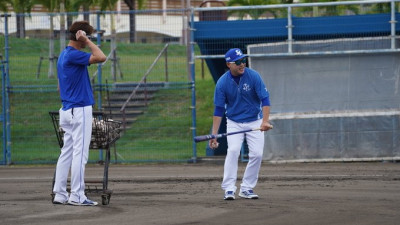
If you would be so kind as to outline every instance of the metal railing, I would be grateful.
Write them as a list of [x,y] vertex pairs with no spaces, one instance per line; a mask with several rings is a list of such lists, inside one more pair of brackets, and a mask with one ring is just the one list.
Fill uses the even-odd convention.
[[[391,18],[389,22],[391,26],[390,33],[391,45],[389,49],[380,49],[369,51],[360,50],[350,51],[339,51],[331,52],[331,54],[344,54],[367,53],[372,53],[370,52],[379,53],[396,52],[400,52],[400,49],[396,48],[396,7],[395,3],[400,2],[400,0],[365,0],[361,1],[356,1],[334,2],[310,3],[282,4],[265,5],[249,6],[237,6],[217,7],[197,8],[193,8],[194,12],[219,11],[252,10],[259,9],[257,10],[266,9],[279,9],[279,8],[287,10],[287,41],[286,39],[287,47],[287,52],[278,53],[274,54],[267,53],[261,54],[248,54],[249,57],[268,57],[304,55],[308,55],[311,53],[298,53],[292,51],[294,42],[293,35],[293,31],[294,27],[292,19],[293,18],[292,11],[293,8],[302,7],[325,7],[329,6],[350,5],[360,5],[390,3],[390,16]],[[195,55],[195,59],[207,59],[224,58],[224,55]],[[319,52],[310,54],[317,55],[325,54],[325,52]]]
[[[138,90],[141,85],[147,83],[147,77],[150,73],[163,54],[165,55],[165,74],[166,82],[168,82],[168,65],[167,67],[168,59],[167,61],[168,56],[167,51],[169,44],[167,43],[160,52],[148,69],[135,88],[128,97],[122,106],[120,110],[121,113],[122,111],[123,121],[123,127],[125,131],[126,129],[126,108],[129,102],[135,97]],[[147,106],[147,99],[148,101],[147,94],[147,85],[144,85],[144,96],[145,106]]]

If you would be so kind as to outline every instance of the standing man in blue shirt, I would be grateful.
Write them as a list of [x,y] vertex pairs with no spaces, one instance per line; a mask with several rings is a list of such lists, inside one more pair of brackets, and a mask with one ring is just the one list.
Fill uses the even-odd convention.
[[[60,54],[57,65],[59,90],[62,103],[62,107],[59,111],[60,119],[59,123],[64,132],[63,145],[57,164],[53,193],[55,194],[53,201],[54,204],[67,204],[82,206],[96,206],[98,203],[88,199],[85,194],[85,179],[84,181],[85,167],[88,159],[92,128],[92,106],[95,104],[87,66],[98,63],[106,61],[106,57],[100,48],[91,41],[89,37],[95,30],[87,21],[78,21],[73,23],[69,29],[70,35],[70,40],[68,45]],[[68,174],[71,168],[71,178],[70,182],[71,192],[69,196],[66,189]],[[90,49],[90,53],[82,51],[86,46]]]
[[[224,200],[235,200],[238,160],[243,141],[245,137],[249,148],[249,158],[240,188],[239,196],[248,199],[258,199],[258,195],[254,193],[253,188],[257,185],[259,171],[262,160],[264,145],[264,132],[273,128],[269,121],[270,106],[269,93],[258,72],[246,67],[246,56],[239,48],[234,48],[227,51],[225,55],[226,64],[229,69],[226,73],[221,76],[217,82],[214,95],[214,103],[215,107],[213,119],[212,134],[217,134],[220,126],[223,115],[226,113],[227,121],[227,133],[256,128],[260,128],[260,131],[255,131],[228,136],[227,137],[228,148],[224,166],[224,175],[221,187],[225,191]],[[218,143],[216,139],[209,140],[209,146],[214,149],[218,147]]]

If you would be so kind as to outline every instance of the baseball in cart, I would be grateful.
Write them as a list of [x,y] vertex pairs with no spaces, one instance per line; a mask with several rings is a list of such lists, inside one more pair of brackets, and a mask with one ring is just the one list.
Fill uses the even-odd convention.
[[[110,160],[110,149],[114,144],[120,137],[121,126],[121,122],[115,121],[108,118],[107,114],[100,112],[93,112],[92,133],[90,145],[89,150],[105,150],[104,171],[104,175],[102,181],[85,181],[86,185],[85,194],[91,193],[100,194],[102,199],[102,205],[108,205],[111,197],[112,191],[108,189],[108,171]],[[64,132],[59,125],[59,114],[58,110],[53,112],[49,112],[52,120],[57,138],[60,148],[64,147],[63,146],[63,138]],[[52,190],[53,190],[55,179],[54,175],[52,185]],[[51,193],[52,199],[53,202],[55,196],[53,192]],[[100,184],[103,185],[101,189],[96,186]]]

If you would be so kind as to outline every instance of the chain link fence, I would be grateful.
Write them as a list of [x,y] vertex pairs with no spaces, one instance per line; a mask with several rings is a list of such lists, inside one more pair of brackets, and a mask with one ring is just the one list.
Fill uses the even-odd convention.
[[[4,134],[1,143],[3,147],[3,164],[55,163],[59,153],[55,131],[48,111],[57,111],[61,106],[57,89],[57,75],[56,66],[57,56],[68,43],[66,29],[74,20],[88,20],[96,29],[95,41],[107,55],[106,63],[88,67],[96,101],[95,110],[106,112],[115,120],[123,122],[125,129],[112,152],[112,162],[169,162],[193,160],[197,158],[197,149],[192,140],[196,130],[196,120],[207,120],[211,129],[212,112],[204,118],[196,118],[196,101],[204,103],[212,110],[212,93],[201,99],[195,99],[194,77],[209,71],[215,82],[227,70],[223,56],[229,48],[238,47],[249,55],[250,67],[266,65],[265,60],[273,59],[282,64],[290,57],[292,70],[301,73],[300,57],[335,55],[338,59],[345,55],[398,53],[398,22],[399,0],[368,0],[321,3],[228,7],[217,1],[209,1],[196,8],[168,10],[143,10],[114,12],[60,13],[33,13],[29,15],[1,15],[0,48],[5,51],[0,54],[4,67],[2,87],[7,92],[6,100],[2,99],[2,111],[0,132]],[[279,113],[287,113],[274,108],[274,104],[281,103],[289,105],[291,103],[272,99],[272,117],[283,120]],[[102,161],[104,156],[100,149],[90,153],[90,162]],[[299,140],[299,145],[291,145],[290,157],[296,159],[300,156],[294,150],[300,146],[303,139]],[[392,148],[398,152],[398,139],[392,138]],[[293,94],[300,97],[305,89],[293,89]],[[280,152],[276,144],[273,151]],[[284,95],[277,93],[272,98]],[[303,133],[299,129],[291,131]],[[282,85],[281,93],[286,91]],[[226,144],[219,147],[226,149]],[[266,143],[276,143],[270,140]]]
[[[33,13],[29,15],[17,15],[13,14],[0,18],[3,25],[0,29],[0,46],[8,55],[9,76],[3,76],[9,83],[6,88],[9,100],[10,124],[10,134],[8,138],[2,138],[2,145],[7,142],[5,151],[9,153],[4,160],[7,164],[55,163],[58,157],[59,149],[54,128],[49,115],[49,111],[58,111],[61,105],[57,87],[57,75],[56,64],[59,53],[68,43],[69,36],[67,28],[73,21],[86,19],[97,31],[92,42],[96,42],[107,56],[107,61],[100,65],[90,65],[89,70],[96,103],[93,110],[106,112],[113,120],[123,122],[125,127],[120,138],[112,149],[112,162],[128,163],[132,162],[187,161],[193,157],[191,132],[192,120],[192,94],[194,86],[187,69],[186,38],[183,34],[187,28],[183,25],[183,20],[187,20],[186,10],[171,10],[163,11],[151,10],[149,11],[121,12],[71,13],[59,14]],[[103,161],[104,155],[102,150],[91,151],[89,162]],[[24,16],[24,33],[22,37],[16,20]],[[133,17],[136,21],[133,28],[130,22]],[[125,103],[124,114],[120,111]],[[3,126],[0,133],[5,133]],[[1,55],[5,62],[5,55]]]
[[[265,133],[264,161],[317,161],[398,160],[400,149],[398,118],[400,114],[399,103],[399,70],[398,61],[400,28],[397,24],[399,16],[399,0],[367,1],[353,1],[295,4],[201,8],[196,8],[199,18],[194,24],[194,38],[202,54],[194,57],[205,60],[215,81],[226,71],[224,55],[228,48],[241,48],[249,57],[249,67],[258,71],[269,89],[271,102],[271,119],[275,129]],[[221,144],[217,151],[208,151],[212,154],[225,154],[227,147],[225,140],[221,140]],[[220,132],[225,128],[223,123]]]

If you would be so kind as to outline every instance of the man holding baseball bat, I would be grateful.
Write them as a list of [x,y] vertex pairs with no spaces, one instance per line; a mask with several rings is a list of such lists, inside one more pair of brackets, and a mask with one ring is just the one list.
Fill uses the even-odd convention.
[[[99,47],[90,40],[89,36],[94,32],[94,28],[86,21],[78,21],[73,23],[69,29],[70,35],[70,40],[68,46],[63,50],[58,59],[57,65],[59,90],[62,103],[62,107],[59,111],[60,125],[64,132],[63,140],[64,144],[61,151],[57,164],[53,192],[55,195],[53,202],[55,204],[68,204],[80,206],[96,206],[98,203],[88,199],[85,194],[85,166],[88,159],[92,128],[92,106],[95,104],[87,67],[91,64],[104,62],[106,57]],[[71,168],[71,192],[69,197],[66,189],[68,174]],[[90,53],[80,50],[86,47],[90,49]]]
[[[258,176],[262,160],[264,144],[264,132],[272,128],[269,119],[270,106],[269,93],[258,72],[246,67],[247,57],[239,48],[234,48],[227,51],[225,55],[226,64],[229,69],[226,73],[221,76],[217,82],[214,95],[214,103],[215,107],[213,119],[212,134],[217,134],[224,114],[226,112],[227,122],[227,133],[256,128],[260,128],[260,131],[253,131],[227,136],[228,148],[224,166],[224,174],[221,186],[225,192],[224,200],[235,200],[238,160],[243,141],[245,137],[249,148],[249,161],[246,167],[242,182],[240,186],[239,196],[248,199],[258,199],[258,195],[253,190],[256,185],[258,180]],[[210,139],[209,146],[213,149],[218,147],[217,139]]]

